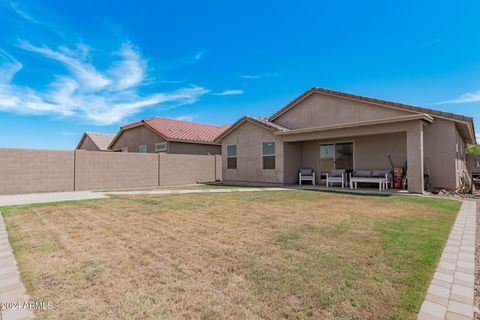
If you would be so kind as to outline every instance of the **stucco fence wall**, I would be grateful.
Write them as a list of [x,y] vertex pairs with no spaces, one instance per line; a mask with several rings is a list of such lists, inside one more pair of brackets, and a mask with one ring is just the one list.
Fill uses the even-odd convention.
[[136,153],[122,153],[87,151],[82,150],[66,151],[19,149],[0,149],[0,194],[11,194],[70,191],[150,187],[189,184],[200,182],[211,182],[221,180],[221,156],[209,155],[140,154]]

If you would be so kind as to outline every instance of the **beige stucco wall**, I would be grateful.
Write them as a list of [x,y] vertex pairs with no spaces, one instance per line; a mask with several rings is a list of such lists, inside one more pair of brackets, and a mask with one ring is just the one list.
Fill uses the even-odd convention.
[[[269,130],[249,122],[245,122],[234,131],[226,136],[222,141],[222,154],[224,155],[222,160],[223,176],[223,181],[238,181],[253,182],[276,183],[283,183],[283,143],[281,143],[274,137],[272,132]],[[276,169],[263,170],[262,166],[262,142],[276,141]],[[231,144],[237,144],[237,169],[227,169],[227,154],[226,147]]]
[[100,150],[97,145],[93,142],[89,136],[86,136],[81,145],[77,149],[92,151],[100,151]]
[[33,150],[27,149],[0,149],[0,194],[13,194],[42,192],[61,191],[73,191],[74,151]]
[[89,190],[142,187],[153,187],[158,185],[158,155],[154,154],[121,153],[99,152],[89,152],[77,149],[75,163],[75,190]]
[[156,143],[162,142],[166,141],[157,134],[145,126],[139,126],[123,131],[121,134],[112,146],[111,150],[120,150],[125,147],[128,147],[128,152],[134,153],[138,153],[140,145],[147,145],[147,153],[154,153]]
[[219,145],[198,144],[194,143],[173,142],[170,142],[168,146],[168,153],[173,154],[182,154],[205,155],[221,155],[221,146]]
[[299,103],[294,107],[279,117],[274,122],[292,129],[315,127],[345,123],[349,123],[379,119],[412,114],[406,111],[377,106],[363,102],[346,99],[335,96],[330,96],[318,93],[314,93]]
[[424,150],[426,173],[430,172],[430,180],[433,187],[440,188],[454,189],[457,183],[455,157],[455,126],[454,122],[438,118],[435,118],[434,122],[424,128]]
[[[386,156],[387,152],[391,153],[396,166],[402,166],[406,158],[412,166],[410,173],[411,191],[420,192],[423,181],[423,166],[420,165],[424,147],[420,143],[423,136],[423,131],[418,131],[423,125],[423,121],[415,120],[413,121],[362,127],[305,133],[292,135],[275,135],[268,129],[246,122],[224,138],[222,142],[222,151],[225,156],[227,145],[232,144],[237,144],[237,169],[227,169],[227,157],[223,156],[223,181],[234,181],[276,183],[295,182],[299,163],[304,167],[315,168],[318,173],[318,155],[319,151],[315,145],[319,140],[328,141],[338,141],[353,140],[358,141],[361,150],[360,154],[355,160],[355,165],[380,169],[389,168]],[[276,140],[276,170],[262,170],[261,142]],[[289,155],[284,155],[284,148],[290,151]],[[408,140],[412,146],[409,154]],[[300,152],[298,143],[303,144]],[[409,139],[407,133],[411,133]]]
[[[147,145],[147,153],[155,153],[155,144],[161,142],[166,142],[160,136],[145,126],[140,126],[125,130],[115,142],[111,149],[114,150],[120,150],[124,147],[128,147],[128,152],[135,153],[139,151],[139,146],[143,145]],[[172,154],[191,154],[206,155],[210,154],[213,155],[221,153],[221,145],[198,144],[194,143],[172,142],[168,142],[167,147],[167,153]]]
[[[284,143],[284,183],[294,183],[298,182],[298,171],[300,168],[304,168],[303,163],[303,143]],[[307,154],[310,150],[306,150]]]
[[159,184],[162,186],[167,185],[176,185],[191,184],[203,182],[213,182],[217,180],[221,180],[221,176],[217,177],[216,175],[220,161],[220,156],[200,155],[189,155],[167,154],[159,154],[160,168]]

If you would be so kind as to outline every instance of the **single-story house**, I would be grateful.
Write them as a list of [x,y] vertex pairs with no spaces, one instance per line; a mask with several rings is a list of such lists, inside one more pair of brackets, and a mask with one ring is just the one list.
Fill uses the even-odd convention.
[[104,133],[89,132],[85,132],[79,142],[76,148],[80,150],[95,151],[109,151],[108,147],[116,135],[112,134]]
[[408,188],[409,192],[420,193],[424,191],[424,177],[428,173],[431,188],[455,189],[460,183],[461,175],[466,169],[466,144],[476,144],[473,119],[465,116],[329,90],[314,87],[304,93],[269,118],[243,117],[217,137],[216,141],[222,145],[223,181],[289,184],[298,182],[298,173],[300,168],[311,168],[317,172],[316,178],[318,183],[323,173],[335,169],[360,170],[391,169],[390,157],[394,167],[407,167]]
[[120,130],[111,142],[108,148],[112,151],[119,152],[131,152],[148,153],[163,152],[173,154],[180,154],[217,155],[221,154],[221,144],[215,141],[218,136],[230,126],[216,126],[188,121],[158,117],[152,117],[122,126]]

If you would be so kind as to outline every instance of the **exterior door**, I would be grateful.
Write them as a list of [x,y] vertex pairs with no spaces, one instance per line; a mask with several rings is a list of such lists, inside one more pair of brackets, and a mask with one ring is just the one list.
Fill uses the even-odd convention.
[[353,170],[353,143],[349,142],[350,143],[324,144],[320,145],[320,173],[323,174],[328,173],[334,169],[345,169],[349,171]]

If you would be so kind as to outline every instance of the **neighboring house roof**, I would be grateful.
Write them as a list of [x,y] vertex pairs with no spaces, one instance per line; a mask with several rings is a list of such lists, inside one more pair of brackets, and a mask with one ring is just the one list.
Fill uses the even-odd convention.
[[285,127],[270,121],[266,118],[254,117],[248,116],[244,116],[237,121],[233,124],[226,130],[218,136],[217,135],[216,141],[220,141],[222,139],[241,125],[246,122],[249,122],[253,124],[258,125],[265,128],[275,132],[278,131],[288,131],[289,129]]
[[217,126],[194,122],[160,117],[152,117],[122,126],[120,131],[111,142],[109,147],[111,147],[123,131],[143,125],[147,127],[167,141],[171,141],[206,144],[216,144],[215,141],[218,136],[230,127],[231,125]]
[[103,151],[107,151],[110,144],[114,138],[115,134],[102,133],[90,132],[85,132],[82,137],[77,146],[77,149],[81,146],[86,137],[88,136],[92,141],[99,149]]

